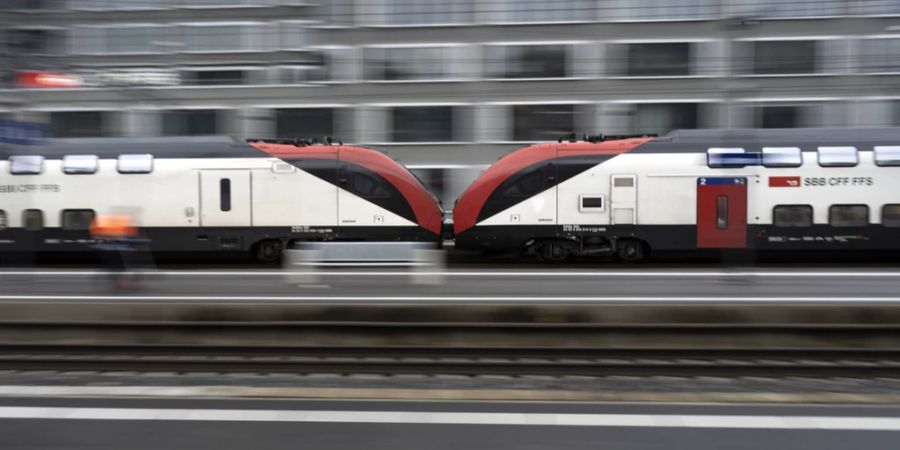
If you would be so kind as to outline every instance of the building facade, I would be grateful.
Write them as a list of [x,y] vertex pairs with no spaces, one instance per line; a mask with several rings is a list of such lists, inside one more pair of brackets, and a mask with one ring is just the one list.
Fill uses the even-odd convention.
[[551,140],[568,133],[663,133],[675,128],[839,126],[900,125],[900,1],[885,0],[281,0],[8,0],[0,15],[4,27],[0,103],[0,115],[45,123],[52,136],[144,136],[194,134],[230,134],[240,138],[326,135],[384,150],[404,163],[423,167],[488,163],[522,143]]

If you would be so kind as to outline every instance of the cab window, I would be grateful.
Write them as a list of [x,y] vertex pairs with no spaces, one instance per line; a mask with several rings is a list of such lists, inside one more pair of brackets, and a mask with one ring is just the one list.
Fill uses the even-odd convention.
[[389,191],[375,178],[363,173],[358,172],[354,172],[352,176],[352,182],[351,187],[354,193],[365,198],[384,198],[390,196]]
[[528,197],[539,193],[543,188],[543,174],[541,169],[538,169],[518,176],[508,181],[502,192],[504,196],[511,197]]

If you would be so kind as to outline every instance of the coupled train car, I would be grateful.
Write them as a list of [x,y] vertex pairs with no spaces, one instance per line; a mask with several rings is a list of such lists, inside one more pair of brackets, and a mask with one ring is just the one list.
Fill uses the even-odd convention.
[[900,128],[859,129],[813,128],[806,129],[680,130],[659,138],[646,136],[597,137],[535,145],[512,152],[489,167],[458,199],[453,212],[456,248],[493,251],[523,250],[553,261],[575,256],[615,254],[624,261],[641,261],[652,250],[754,249],[765,250],[900,250]]
[[362,241],[412,241],[439,242],[443,215],[438,201],[406,168],[378,151],[324,141],[257,141],[239,142],[227,137],[201,137],[193,138],[114,138],[49,140],[42,145],[15,149],[0,147],[0,252],[24,251],[33,252],[83,251],[93,244],[88,228],[96,215],[128,215],[150,241],[153,252],[251,251],[262,261],[278,261],[285,246],[294,241],[327,240]]

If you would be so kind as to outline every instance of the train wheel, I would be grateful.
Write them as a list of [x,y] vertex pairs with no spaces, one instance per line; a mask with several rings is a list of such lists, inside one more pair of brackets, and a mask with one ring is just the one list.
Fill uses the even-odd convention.
[[569,258],[572,253],[570,247],[567,242],[547,241],[540,247],[539,255],[541,260],[549,262],[562,262]]
[[641,261],[646,257],[647,251],[647,247],[645,243],[639,240],[633,239],[624,239],[617,242],[616,250],[616,254],[621,261],[629,263],[636,263]]
[[254,256],[259,261],[268,264],[276,263],[280,261],[283,253],[283,245],[281,241],[277,240],[263,240],[256,244],[254,250]]

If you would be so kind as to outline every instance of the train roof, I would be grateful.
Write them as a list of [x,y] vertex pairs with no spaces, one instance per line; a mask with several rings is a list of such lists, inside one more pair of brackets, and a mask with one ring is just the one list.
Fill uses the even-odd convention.
[[0,158],[5,159],[12,155],[35,154],[50,159],[59,159],[66,155],[81,154],[96,155],[101,158],[115,158],[122,154],[137,154],[146,153],[151,154],[156,158],[217,158],[266,157],[266,154],[243,142],[228,136],[190,136],[188,137],[134,137],[45,139],[36,145],[0,146]]
[[757,151],[764,147],[798,147],[805,151],[815,151],[817,147],[840,145],[854,146],[863,151],[870,150],[877,145],[900,145],[900,127],[885,127],[881,128],[800,128],[778,129],[706,129],[676,130],[664,136],[653,140],[634,149],[633,152],[704,152],[711,147],[738,147],[750,151]]

